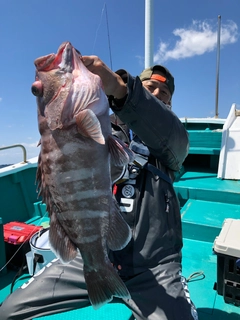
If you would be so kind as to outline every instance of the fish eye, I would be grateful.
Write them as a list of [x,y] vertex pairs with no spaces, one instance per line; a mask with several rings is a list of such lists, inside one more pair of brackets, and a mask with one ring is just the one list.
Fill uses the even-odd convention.
[[41,82],[39,81],[35,81],[32,86],[31,89],[33,95],[39,97],[43,96],[43,87]]

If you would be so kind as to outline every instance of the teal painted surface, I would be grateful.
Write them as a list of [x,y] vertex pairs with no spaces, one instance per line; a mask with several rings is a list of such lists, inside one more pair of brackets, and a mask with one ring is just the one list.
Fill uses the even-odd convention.
[[193,273],[203,271],[205,276],[204,278],[202,277],[196,278],[189,282],[188,283],[189,288],[192,301],[195,303],[199,314],[199,320],[240,320],[240,307],[237,307],[231,304],[226,304],[222,296],[218,295],[213,288],[216,281],[217,267],[217,256],[214,254],[212,249],[213,243],[193,240],[189,239],[184,239],[183,256],[183,275],[187,278]]
[[222,132],[218,131],[212,131],[208,129],[204,130],[189,130],[189,134],[190,148],[189,153],[208,154],[218,154],[220,153],[221,145]]
[[[240,218],[240,181],[226,181],[217,179],[217,168],[221,139],[221,131],[212,131],[222,129],[222,124],[212,123],[186,123],[185,125],[189,131],[190,143],[190,154],[186,160],[185,173],[183,167],[174,186],[181,204],[181,209],[184,239],[183,256],[183,275],[187,278],[192,274],[200,271],[204,273],[204,277],[194,278],[189,283],[191,298],[196,305],[199,315],[199,320],[240,320],[240,307],[225,303],[223,297],[217,294],[213,288],[217,278],[217,257],[213,251],[213,244],[215,237],[219,234],[224,219],[228,217],[235,218]],[[36,168],[0,178],[0,190],[1,214],[4,223],[14,220],[25,221],[39,225],[47,225],[49,221],[46,211],[46,207],[37,199],[35,180]],[[101,320],[130,319],[131,311],[121,304],[109,304],[97,311],[90,307],[50,316],[38,318],[48,320],[86,319]],[[4,277],[0,276],[0,303],[10,292],[10,285],[15,273],[8,271]],[[15,285],[14,290],[28,279],[25,274]]]
[[223,119],[223,121],[219,119],[209,119],[211,118],[204,119],[200,118],[193,121],[191,121],[191,119],[186,118],[188,119],[181,119],[181,121],[184,126],[188,131],[189,133],[192,131],[197,131],[195,130],[202,131],[208,130],[215,131],[220,131],[220,133],[222,129],[225,121]]
[[37,201],[37,196],[35,180],[36,180],[36,168],[30,168],[25,170],[19,171],[15,173],[3,176],[0,180],[0,202],[1,208],[0,215],[3,221],[3,225],[11,221],[18,221],[22,222],[28,220],[33,216],[34,210],[33,203]]
[[85,320],[120,320],[118,319],[125,320],[129,320],[132,314],[131,312],[125,305],[121,304],[112,303],[105,306],[98,310],[95,310],[91,307],[89,307],[64,313],[54,315],[50,316],[44,316],[39,318],[35,318],[35,319],[48,320],[74,320],[78,319]]
[[49,221],[50,221],[48,213],[46,210],[46,204],[42,203],[42,201],[38,201],[34,203],[33,204],[34,209],[32,217],[25,222],[29,224],[34,224],[38,226],[41,226],[45,228],[49,227]]
[[[226,304],[222,296],[217,295],[215,290],[213,290],[214,283],[216,282],[217,256],[212,252],[212,243],[210,243],[188,239],[184,239],[183,256],[183,275],[187,278],[193,273],[200,271],[204,271],[205,278],[200,277],[194,279],[188,283],[191,296],[191,298],[196,305],[199,313],[199,320],[240,320],[240,308],[230,304]],[[109,304],[96,311],[91,307],[59,314],[37,318],[35,319],[48,320],[53,320],[57,319],[62,320],[72,319],[73,320],[82,319],[105,320],[103,319],[119,320],[117,319],[125,320],[129,319],[131,315],[131,311],[121,304]],[[0,278],[1,287],[4,286],[0,293],[0,301],[11,292],[9,283],[15,274],[11,272],[8,273],[8,277]],[[20,281],[16,282],[15,289],[28,279],[25,274]]]
[[205,147],[207,148],[191,147],[190,145],[189,154],[200,154],[215,155],[219,155],[220,153],[220,148],[209,148]]
[[240,205],[236,204],[232,204],[219,202],[212,202],[208,201],[198,200],[189,199],[182,209],[181,212],[182,220],[187,221],[201,225],[201,224],[208,225],[212,227],[217,227],[221,229],[223,221],[230,216],[234,219],[240,219]]
[[217,173],[205,172],[189,171],[184,173],[178,181],[174,183],[174,187],[177,194],[180,199],[184,199],[186,200],[191,199],[209,201],[219,202],[233,204],[240,204],[240,181],[226,180],[217,179]]
[[[84,308],[54,315],[35,318],[35,319],[48,320],[75,320],[79,319],[84,320],[84,319],[89,320],[91,319],[96,320],[126,320],[130,319],[132,312],[123,304],[112,303],[104,306],[98,310],[95,310],[91,307]],[[10,290],[12,279],[14,278],[15,272],[9,270],[6,276],[0,276],[0,303],[10,294]],[[14,286],[14,290],[15,290],[28,280],[30,279],[29,274],[25,274],[17,280]]]
[[34,203],[35,214],[36,216],[40,216],[42,217],[46,216],[46,204],[42,203],[42,201],[39,201]]
[[[8,296],[10,293],[12,281],[14,278],[16,274],[16,272],[11,270],[8,270],[6,274],[0,276],[0,304],[4,299],[4,298]],[[19,287],[24,283],[30,279],[30,277],[28,274],[24,273],[21,277],[17,279],[14,285],[13,290],[15,290]]]
[[214,307],[215,300],[216,296],[216,291],[212,289],[216,280],[216,256],[212,254],[212,244],[204,242],[186,239],[184,239],[183,256],[183,275],[187,278],[193,273],[203,271],[205,276],[204,278],[201,276],[192,280],[188,283],[191,297],[197,308],[204,308],[208,309],[208,313],[211,314]]
[[220,232],[225,219],[230,217],[234,219],[240,219],[240,205],[226,203],[197,200],[189,199],[185,204],[181,210],[182,221],[183,235],[186,238],[204,241],[213,242]]

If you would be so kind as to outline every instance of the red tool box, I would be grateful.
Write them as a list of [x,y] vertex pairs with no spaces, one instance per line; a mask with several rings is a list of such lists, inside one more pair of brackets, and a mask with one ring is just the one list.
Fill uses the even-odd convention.
[[18,222],[14,221],[6,224],[3,227],[4,237],[6,252],[6,262],[8,263],[7,267],[11,269],[16,267],[20,267],[25,261],[25,256],[26,252],[30,251],[30,246],[29,241],[32,235],[42,229],[42,226],[30,225],[22,222]]

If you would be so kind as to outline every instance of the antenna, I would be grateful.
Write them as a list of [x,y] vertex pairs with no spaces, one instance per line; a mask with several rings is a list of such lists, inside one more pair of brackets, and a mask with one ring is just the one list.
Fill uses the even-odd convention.
[[220,39],[221,21],[221,17],[222,16],[218,15],[218,26],[217,43],[217,62],[216,79],[216,95],[215,112],[215,118],[218,118],[219,113],[218,112],[218,102],[219,84],[219,71],[220,53]]

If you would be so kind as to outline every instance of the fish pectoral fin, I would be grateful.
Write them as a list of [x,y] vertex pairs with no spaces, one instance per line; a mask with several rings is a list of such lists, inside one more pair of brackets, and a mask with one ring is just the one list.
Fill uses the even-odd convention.
[[133,162],[135,156],[133,151],[128,148],[122,141],[115,137],[110,135],[108,138],[108,143],[109,151],[111,155],[111,161],[113,165],[118,166],[123,166],[131,162]]
[[107,247],[113,251],[123,249],[129,242],[132,236],[131,230],[130,228],[121,215],[119,207],[115,199],[113,199],[113,204],[111,212],[110,217],[109,229],[107,237]]
[[73,242],[70,239],[66,233],[62,226],[56,218],[55,219],[56,214],[52,214],[51,217],[49,235],[49,240],[50,246],[52,250],[55,254],[63,263],[67,263],[74,259],[78,253],[77,248]]
[[112,301],[113,297],[123,298],[130,299],[130,294],[127,288],[109,261],[107,264],[102,265],[100,269],[92,270],[88,270],[84,264],[84,275],[88,292],[89,299],[94,309],[98,309],[107,303]]
[[77,114],[75,117],[77,126],[78,128],[78,132],[82,135],[86,137],[92,138],[94,140],[98,143],[103,144],[105,144],[105,139],[102,133],[100,122],[92,110],[88,109],[85,109]]

